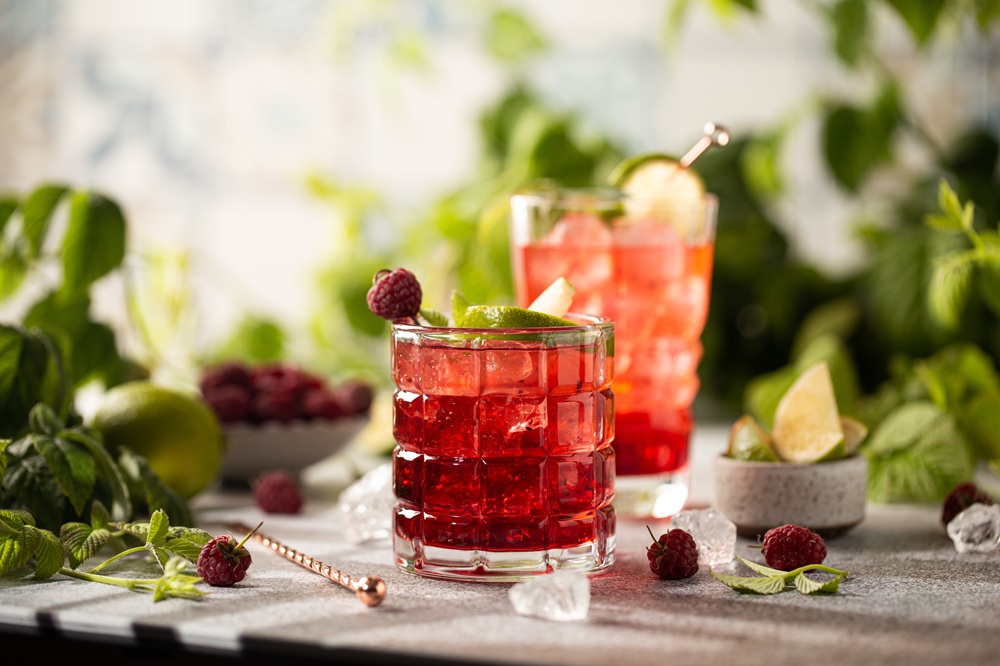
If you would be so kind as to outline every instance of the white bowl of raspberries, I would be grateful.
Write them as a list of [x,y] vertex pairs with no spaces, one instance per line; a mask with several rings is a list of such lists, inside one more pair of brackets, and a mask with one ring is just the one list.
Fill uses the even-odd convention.
[[335,454],[350,442],[368,422],[374,393],[371,385],[359,378],[335,382],[290,363],[249,364],[237,361],[228,361],[205,367],[200,383],[202,396],[221,422],[228,444],[221,471],[221,481],[244,486],[262,473],[280,469],[294,474]]

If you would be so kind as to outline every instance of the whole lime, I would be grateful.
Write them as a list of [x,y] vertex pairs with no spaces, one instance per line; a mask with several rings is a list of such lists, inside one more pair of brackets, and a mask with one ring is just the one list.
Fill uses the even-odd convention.
[[166,485],[187,500],[208,488],[219,474],[225,449],[225,440],[218,419],[198,394],[144,380],[136,380],[113,387],[102,395],[90,425],[102,434],[108,450],[114,455],[122,448],[127,448],[146,459],[150,467]]

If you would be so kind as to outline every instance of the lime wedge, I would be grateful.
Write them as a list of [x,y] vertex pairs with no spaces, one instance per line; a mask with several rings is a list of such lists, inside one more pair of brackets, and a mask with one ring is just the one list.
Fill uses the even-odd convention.
[[463,328],[539,328],[573,326],[578,326],[573,322],[553,315],[513,306],[497,306],[476,305],[466,308],[463,319]]
[[840,420],[844,434],[845,450],[847,456],[854,455],[863,441],[867,437],[868,429],[864,424],[850,417],[841,417]]
[[563,277],[559,277],[554,281],[528,306],[529,310],[560,317],[568,312],[576,291],[570,282]]
[[776,409],[772,431],[775,449],[782,460],[790,462],[810,463],[837,459],[846,456],[845,437],[838,410],[828,364],[824,360],[809,367],[799,376],[780,400]]
[[731,430],[726,455],[731,458],[748,461],[780,462],[780,459],[774,449],[771,436],[749,415],[742,415],[734,424]]
[[612,172],[610,179],[613,185],[619,188],[627,195],[624,204],[627,219],[653,219],[664,220],[674,227],[683,238],[691,238],[703,222],[702,208],[705,202],[705,186],[700,176],[690,168],[682,168],[676,160],[669,156],[658,153],[650,153],[625,160]]

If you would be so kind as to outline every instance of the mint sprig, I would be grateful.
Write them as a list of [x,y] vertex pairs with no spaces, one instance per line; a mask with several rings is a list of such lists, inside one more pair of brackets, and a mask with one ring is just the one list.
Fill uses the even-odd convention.
[[[109,522],[107,509],[96,502],[91,514],[92,524],[71,522],[63,525],[58,538],[50,531],[36,527],[33,515],[25,511],[0,509],[0,577],[34,562],[34,579],[46,579],[58,574],[82,580],[123,587],[132,590],[152,593],[154,602],[169,598],[196,599],[208,593],[195,587],[202,578],[186,572],[196,561],[202,547],[212,538],[210,534],[197,528],[171,527],[166,512],[161,509],[154,512],[148,522],[121,523]],[[124,578],[99,573],[108,566],[124,558],[141,554],[150,555],[162,570],[162,576],[146,578]],[[80,564],[112,545],[119,549],[106,560],[87,570],[77,570]],[[139,545],[127,546],[138,539]]]
[[[848,577],[848,573],[822,564],[811,564],[786,572],[760,565],[738,556],[736,556],[746,567],[762,575],[748,577],[731,575],[710,571],[713,577],[737,592],[766,595],[779,593],[794,589],[803,594],[831,594],[837,591],[841,582]],[[814,580],[805,575],[809,571],[821,571],[834,575],[829,580],[823,581]]]

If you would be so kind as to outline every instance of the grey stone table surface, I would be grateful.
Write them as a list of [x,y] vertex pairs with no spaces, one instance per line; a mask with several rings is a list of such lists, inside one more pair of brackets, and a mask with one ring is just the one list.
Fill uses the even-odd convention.
[[[214,588],[203,601],[169,600],[154,603],[149,595],[59,576],[43,582],[9,577],[0,579],[0,634],[47,635],[124,645],[172,641],[192,655],[269,655],[284,659],[314,657],[339,663],[589,664],[787,664],[1000,664],[1000,551],[984,554],[958,554],[938,521],[938,507],[869,505],[865,520],[855,529],[828,542],[827,564],[851,572],[836,594],[817,598],[791,591],[769,596],[738,594],[717,581],[703,567],[692,579],[663,581],[650,573],[644,551],[649,542],[645,520],[624,520],[619,522],[617,560],[611,571],[591,579],[591,605],[587,620],[556,622],[516,615],[508,598],[510,584],[455,583],[420,578],[394,569],[388,542],[353,544],[342,538],[340,515],[330,502],[310,501],[300,516],[278,516],[259,513],[245,492],[217,493],[198,501],[198,526],[222,534],[227,521],[264,522],[264,531],[293,547],[352,574],[381,576],[389,589],[383,605],[365,608],[350,592],[250,541],[253,563],[246,579],[233,588]],[[695,499],[710,504],[711,486],[703,463],[719,444],[716,436],[709,444],[695,440]],[[736,553],[762,562],[751,540],[739,538]],[[667,526],[666,521],[649,521],[654,532]]]

